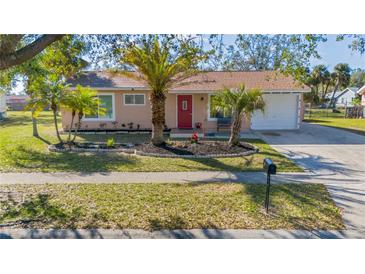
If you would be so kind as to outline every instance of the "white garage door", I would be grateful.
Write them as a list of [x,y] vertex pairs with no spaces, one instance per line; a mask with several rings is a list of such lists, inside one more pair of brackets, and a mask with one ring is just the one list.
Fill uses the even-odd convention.
[[276,129],[280,130],[289,129],[298,129],[298,110],[299,94],[264,94],[263,96],[266,104],[264,113],[257,111],[253,113],[251,120],[251,128],[257,130],[272,130]]

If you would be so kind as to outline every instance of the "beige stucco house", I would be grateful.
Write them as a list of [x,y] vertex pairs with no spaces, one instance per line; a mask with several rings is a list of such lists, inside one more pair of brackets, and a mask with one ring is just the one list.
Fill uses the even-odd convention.
[[[221,113],[214,107],[214,95],[224,87],[233,88],[237,87],[243,82],[247,88],[258,88],[262,89],[266,103],[265,113],[258,112],[254,113],[251,119],[247,119],[243,122],[242,130],[252,129],[261,130],[287,130],[299,128],[303,117],[303,93],[309,91],[308,87],[299,84],[290,77],[272,71],[246,72],[205,72],[191,78],[184,85],[174,88],[168,92],[166,102],[166,128],[177,131],[190,130],[199,128],[203,133],[217,132],[217,122],[229,116],[229,113]],[[149,99],[150,90],[142,83],[113,72],[93,71],[83,73],[77,77],[69,80],[71,90],[78,84],[96,89],[103,106],[108,110],[102,115],[87,116],[82,120],[81,130],[151,130],[151,107]],[[62,125],[65,130],[70,126],[71,115],[66,110],[62,110]]]

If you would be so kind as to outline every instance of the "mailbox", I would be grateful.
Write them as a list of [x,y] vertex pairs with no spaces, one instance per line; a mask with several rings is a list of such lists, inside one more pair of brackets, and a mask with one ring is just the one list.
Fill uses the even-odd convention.
[[263,167],[264,171],[268,174],[276,174],[276,166],[271,159],[267,158],[265,158],[263,162]]
[[266,212],[268,215],[269,211],[269,207],[270,193],[270,188],[271,174],[276,174],[276,166],[270,158],[265,158],[263,162],[263,168],[267,175],[267,185],[266,189],[265,206]]

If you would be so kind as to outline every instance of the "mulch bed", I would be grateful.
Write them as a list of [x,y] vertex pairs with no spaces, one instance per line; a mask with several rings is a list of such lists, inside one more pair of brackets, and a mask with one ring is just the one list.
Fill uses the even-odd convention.
[[250,155],[258,152],[257,148],[247,143],[241,142],[238,146],[230,147],[227,141],[203,141],[193,144],[189,141],[170,141],[160,146],[156,146],[150,143],[136,144],[116,144],[112,147],[108,147],[103,143],[78,143],[71,147],[64,145],[63,146],[57,145],[51,145],[49,148],[50,151],[59,152],[69,151],[80,152],[120,152],[145,156],[157,157],[180,158],[206,158],[229,157],[234,157]]
[[171,141],[160,146],[156,146],[150,143],[141,144],[135,147],[137,150],[146,153],[154,154],[171,155],[204,155],[202,156],[211,155],[226,155],[239,154],[250,151],[255,150],[255,147],[247,143],[241,142],[239,146],[230,147],[226,141],[205,141],[193,144],[189,141]]

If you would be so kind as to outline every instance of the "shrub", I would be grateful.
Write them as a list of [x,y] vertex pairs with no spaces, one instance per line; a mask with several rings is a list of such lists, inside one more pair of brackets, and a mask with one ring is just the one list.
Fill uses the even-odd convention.
[[107,141],[107,147],[114,147],[115,146],[115,142],[114,138],[109,138]]

